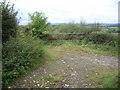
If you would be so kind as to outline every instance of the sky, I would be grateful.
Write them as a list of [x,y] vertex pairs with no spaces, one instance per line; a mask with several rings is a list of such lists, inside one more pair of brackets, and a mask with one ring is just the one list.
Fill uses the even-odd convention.
[[11,2],[15,4],[15,9],[18,10],[18,9],[20,10],[18,16],[19,17],[21,17],[20,24],[20,25],[24,25],[28,24],[29,20],[28,13],[34,13],[36,11],[40,12],[44,12],[46,17],[48,17],[48,21],[51,23],[67,23],[72,21],[76,22],[85,21],[87,23],[92,23],[96,22],[103,23],[118,23],[118,3],[120,0],[8,0]]

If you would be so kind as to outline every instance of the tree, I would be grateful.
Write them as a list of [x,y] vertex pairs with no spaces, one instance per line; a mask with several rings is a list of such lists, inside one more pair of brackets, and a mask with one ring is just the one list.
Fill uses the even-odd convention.
[[3,43],[7,42],[10,38],[11,37],[15,37],[16,36],[16,32],[19,21],[17,17],[16,17],[18,13],[18,10],[16,11],[15,12],[14,5],[13,3],[11,6],[10,2],[6,2],[6,0],[3,0],[5,1],[1,2],[1,6],[0,4],[2,11],[2,41]]
[[29,24],[32,28],[33,35],[35,35],[39,37],[42,37],[44,32],[46,32],[48,28],[48,27],[50,24],[51,23],[47,22],[47,17],[44,16],[46,15],[42,12],[40,12],[40,13],[36,11],[37,12],[32,13],[34,14],[29,14],[29,15],[31,22]]

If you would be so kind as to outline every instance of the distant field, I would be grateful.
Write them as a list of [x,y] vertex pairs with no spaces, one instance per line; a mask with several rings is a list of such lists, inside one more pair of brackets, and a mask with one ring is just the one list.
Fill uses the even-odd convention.
[[116,33],[120,33],[120,30],[118,30],[118,27],[102,27],[101,30],[105,32]]

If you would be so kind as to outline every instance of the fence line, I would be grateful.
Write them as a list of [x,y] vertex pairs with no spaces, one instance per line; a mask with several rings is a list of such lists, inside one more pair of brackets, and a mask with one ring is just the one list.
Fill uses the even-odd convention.
[[47,33],[50,34],[75,34],[82,35],[84,33]]
[[[50,39],[48,39],[48,41],[82,41],[82,40],[75,40],[79,38],[80,35],[81,39],[84,39],[84,33],[48,33],[49,35],[53,35],[54,34],[54,35],[62,35],[61,38],[59,37],[57,39],[54,39],[54,38],[50,37]],[[73,35],[73,37],[70,37],[71,39],[68,39],[66,40],[66,38],[65,37],[63,37],[63,35],[71,35],[71,34]],[[77,35],[77,37],[74,37],[74,35]],[[75,38],[77,38],[75,39]],[[69,38],[69,37],[68,37]],[[52,39],[51,38],[52,38]]]
[[50,41],[83,41],[81,40],[47,40]]

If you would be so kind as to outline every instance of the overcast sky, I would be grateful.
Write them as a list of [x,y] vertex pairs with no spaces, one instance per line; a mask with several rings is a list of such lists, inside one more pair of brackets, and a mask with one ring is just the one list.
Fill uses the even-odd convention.
[[28,13],[32,13],[36,11],[41,12],[41,11],[45,13],[45,17],[46,16],[48,17],[48,21],[52,23],[64,23],[69,22],[74,20],[76,22],[81,22],[79,21],[83,20],[87,23],[92,23],[96,21],[96,22],[105,23],[117,23],[118,21],[118,1],[120,1],[120,0],[9,0],[15,3],[15,8],[17,9],[15,10],[20,9],[19,15],[17,15],[22,17],[21,20],[20,24],[27,24],[29,19],[28,18]]

